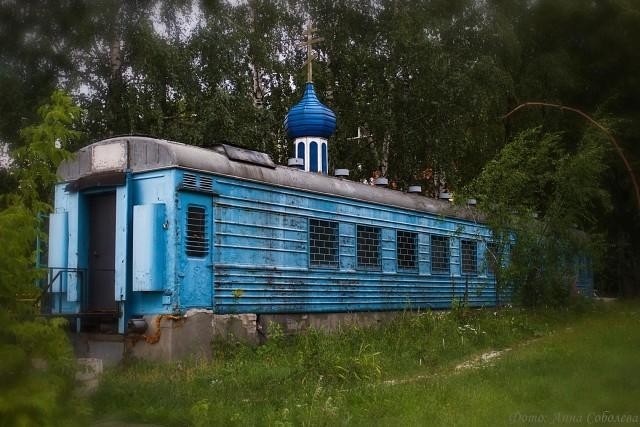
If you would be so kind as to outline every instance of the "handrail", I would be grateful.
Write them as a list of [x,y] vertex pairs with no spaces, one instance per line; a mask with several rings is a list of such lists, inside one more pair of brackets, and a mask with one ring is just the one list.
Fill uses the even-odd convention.
[[42,299],[45,294],[49,291],[53,284],[61,274],[63,270],[61,270],[57,272],[57,273],[49,282],[46,287],[44,287],[41,291],[40,295],[36,299],[34,303],[34,305],[38,305]]
[[[80,289],[82,290],[84,287],[84,282],[86,269],[82,268],[65,268],[49,267],[48,270],[50,272],[56,271],[56,274],[51,278],[46,286],[42,288],[41,292],[34,302],[35,307],[40,304],[46,294],[51,294],[50,290],[55,282],[59,279],[61,279],[63,273],[75,273],[78,275],[80,282]],[[60,294],[58,303],[59,307],[59,312],[63,311],[62,310],[62,298]],[[47,311],[53,312],[53,308],[50,303]]]
[[[89,271],[85,268],[68,268],[48,267],[50,278],[46,286],[43,286],[40,294],[34,301],[36,307],[39,303],[41,312],[46,315],[58,314],[67,316],[69,315],[78,317],[87,316],[96,316],[99,312],[88,310],[89,300],[88,284]],[[64,313],[62,311],[62,307],[64,295],[68,289],[62,289],[63,285],[60,281],[60,292],[52,292],[52,288],[57,281],[62,280],[63,274],[77,273],[77,303],[79,303],[79,311]],[[118,301],[114,301],[114,315],[119,318],[121,315],[121,308]],[[114,271],[114,269],[100,269],[99,271]]]

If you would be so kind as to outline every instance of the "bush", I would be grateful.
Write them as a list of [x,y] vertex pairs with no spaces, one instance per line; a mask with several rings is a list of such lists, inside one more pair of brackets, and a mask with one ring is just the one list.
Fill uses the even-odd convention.
[[610,209],[608,194],[601,188],[601,178],[606,166],[603,160],[606,144],[587,131],[580,142],[568,141],[560,133],[544,133],[539,127],[522,132],[506,145],[496,158],[487,164],[471,187],[471,193],[478,197],[480,209],[485,213],[493,232],[493,239],[498,245],[498,258],[494,264],[499,291],[510,290],[514,301],[525,306],[567,306],[575,282],[580,259],[590,259],[595,266],[599,254],[600,239],[597,235],[586,233],[597,225],[591,212],[596,208]]
[[50,103],[38,109],[42,122],[23,129],[24,146],[12,153],[15,161],[10,172],[18,182],[19,194],[4,195],[2,206],[7,206],[0,211],[0,316],[0,380],[2,384],[0,395],[0,425],[17,426],[41,426],[69,424],[82,407],[71,397],[74,383],[74,357],[64,330],[67,324],[64,319],[40,319],[36,304],[39,291],[34,282],[44,273],[35,269],[35,242],[38,231],[37,215],[50,209],[49,202],[57,165],[68,153],[56,146],[57,141],[64,146],[78,135],[69,128],[79,112],[65,93],[57,91],[51,95]]

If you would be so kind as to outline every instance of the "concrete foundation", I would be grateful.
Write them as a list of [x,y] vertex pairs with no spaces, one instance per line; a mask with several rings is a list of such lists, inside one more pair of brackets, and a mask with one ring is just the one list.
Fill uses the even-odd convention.
[[213,334],[215,338],[228,339],[236,339],[240,341],[255,345],[261,342],[258,324],[258,316],[255,314],[240,314],[238,315],[214,315],[212,320]]
[[116,366],[123,358],[125,350],[125,345],[123,337],[117,334],[77,333],[75,334],[70,334],[70,340],[73,346],[76,357],[80,359],[100,359],[102,364],[106,367]]
[[209,358],[211,354],[210,344],[213,337],[211,323],[211,314],[205,312],[195,314],[188,317],[176,316],[167,317],[163,316],[143,316],[149,327],[144,335],[138,335],[128,334],[126,341],[126,351],[127,357],[132,357],[160,361],[169,361],[181,359],[189,356],[203,358]]
[[270,329],[276,323],[285,335],[301,333],[310,328],[328,331],[332,331],[350,327],[368,327],[387,322],[398,316],[401,312],[316,313],[296,314],[238,314],[218,315],[209,310],[192,310],[181,316],[171,316],[161,315],[144,317],[148,327],[144,334],[128,334],[124,339],[119,335],[111,335],[109,339],[102,341],[90,335],[75,343],[76,349],[81,348],[85,351],[77,351],[78,356],[99,358],[104,360],[107,367],[116,363],[124,356],[159,361],[170,361],[193,357],[208,359],[212,357],[212,342],[217,339],[236,340],[254,345],[258,345],[268,339]]
[[214,315],[211,311],[201,310],[194,310],[182,316],[145,316],[148,328],[144,335],[128,335],[127,340],[127,356],[160,361],[169,361],[192,357],[210,359],[212,352],[212,342],[214,338],[235,339],[252,344],[258,344],[257,316],[253,314],[223,315]]
[[258,328],[268,337],[270,324],[277,324],[285,334],[290,335],[302,332],[310,328],[322,330],[328,332],[351,327],[368,327],[377,325],[391,320],[398,316],[401,312],[392,311],[394,312],[364,312],[342,313],[317,313],[295,314],[263,314],[258,316]]

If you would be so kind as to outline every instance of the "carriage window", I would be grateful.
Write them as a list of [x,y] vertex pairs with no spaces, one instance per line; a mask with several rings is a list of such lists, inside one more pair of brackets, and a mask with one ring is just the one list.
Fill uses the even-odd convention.
[[409,270],[417,270],[417,233],[399,230],[398,229],[396,237],[397,263],[398,269]]
[[207,255],[209,247],[208,239],[206,234],[207,230],[206,223],[206,212],[204,207],[199,206],[189,205],[187,208],[186,235],[186,255],[194,257],[203,257]]
[[449,259],[450,255],[449,246],[449,238],[444,236],[432,235],[431,238],[431,265],[432,273],[450,273]]
[[357,228],[357,266],[360,268],[379,270],[381,265],[380,254],[381,250],[380,243],[381,232],[380,228],[368,226],[358,225]]
[[462,274],[477,274],[477,242],[472,240],[462,240],[461,243],[462,265]]
[[338,248],[338,222],[310,219],[309,224],[310,250],[310,262],[311,266],[322,267],[337,267],[339,263]]

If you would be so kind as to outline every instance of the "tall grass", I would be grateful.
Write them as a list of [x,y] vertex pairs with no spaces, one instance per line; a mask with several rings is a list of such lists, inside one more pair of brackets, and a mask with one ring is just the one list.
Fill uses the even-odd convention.
[[342,404],[345,410],[337,414],[337,419],[352,417],[350,424],[359,425],[445,426],[454,425],[494,426],[499,425],[636,425],[640,424],[640,314],[640,303],[629,305],[614,304],[611,309],[584,316],[551,331],[540,338],[514,347],[512,351],[504,353],[501,359],[480,368],[464,370],[446,369],[443,375],[437,375],[422,381],[410,382],[394,386],[380,385],[360,388],[355,392],[347,393]]
[[[92,400],[95,416],[156,423],[168,426],[195,425],[330,425],[355,422],[375,414],[376,408],[389,406],[389,402],[361,401],[362,395],[375,399],[382,395],[372,391],[385,380],[406,378],[418,375],[437,374],[453,364],[483,350],[504,347],[531,337],[545,336],[560,326],[600,309],[533,311],[510,308],[473,310],[460,307],[450,312],[403,313],[391,322],[372,328],[345,328],[329,333],[313,329],[292,337],[285,336],[276,325],[270,325],[270,341],[256,348],[231,340],[213,343],[214,361],[195,360],[160,364],[139,361],[128,364],[106,374],[99,390]],[[356,408],[365,408],[374,413],[356,413]]]

